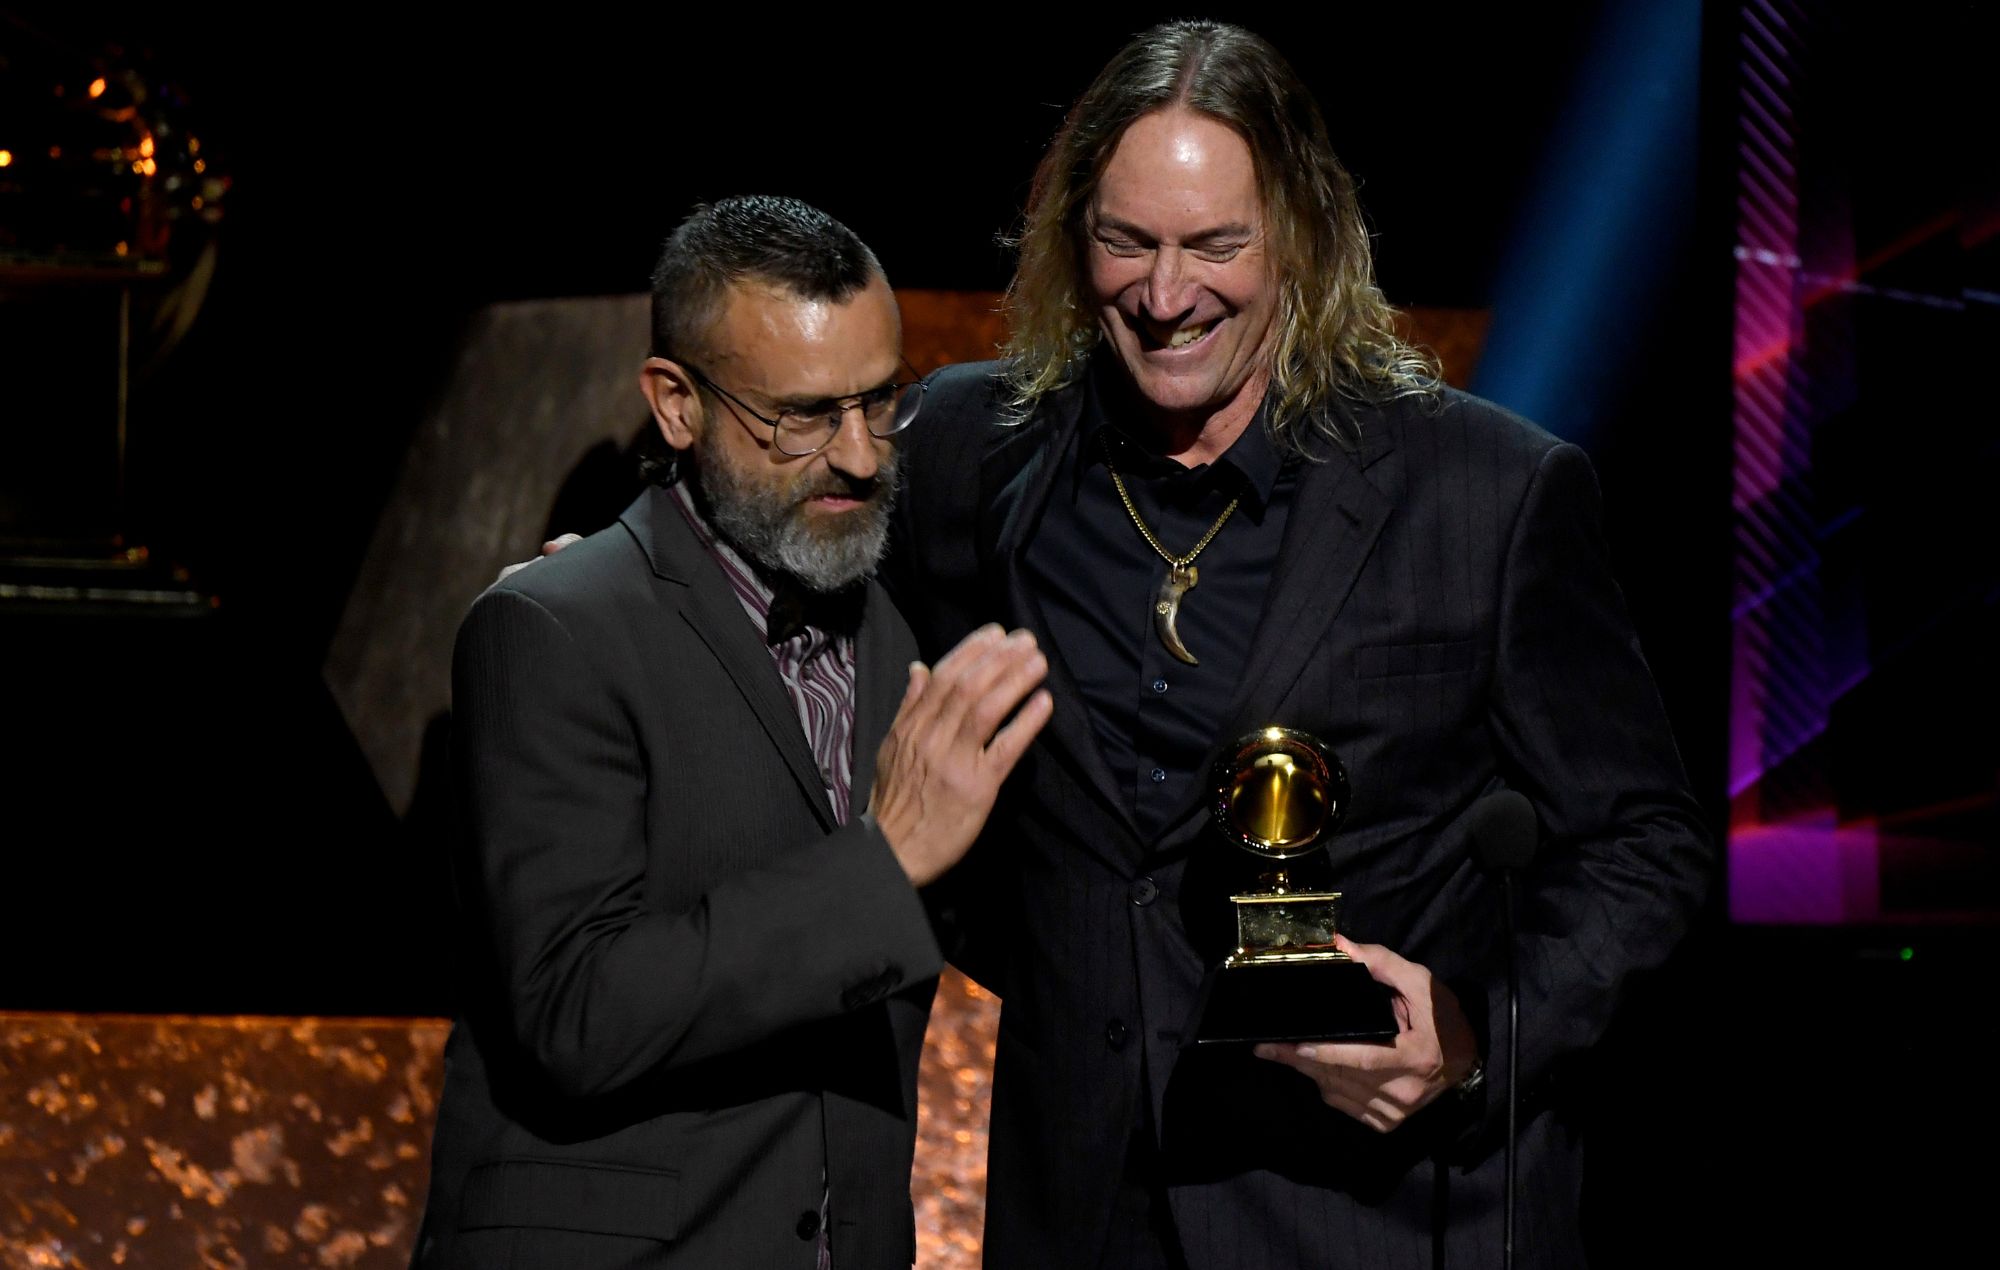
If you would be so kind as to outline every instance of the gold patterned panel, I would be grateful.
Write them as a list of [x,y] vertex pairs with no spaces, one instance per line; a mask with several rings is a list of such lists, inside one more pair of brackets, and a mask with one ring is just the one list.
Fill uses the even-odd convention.
[[436,1020],[345,1020],[0,1014],[0,1267],[396,1267],[406,1265],[423,1202],[446,1024]]
[[[0,1013],[0,1270],[121,1267],[400,1267],[407,1266],[424,1202],[447,1022],[436,1019],[393,1020]],[[921,1074],[918,1162],[911,1186],[918,1210],[920,1264],[927,1270],[974,1270],[978,1265],[985,1185],[986,1119],[998,1001],[949,971],[932,1017]]]

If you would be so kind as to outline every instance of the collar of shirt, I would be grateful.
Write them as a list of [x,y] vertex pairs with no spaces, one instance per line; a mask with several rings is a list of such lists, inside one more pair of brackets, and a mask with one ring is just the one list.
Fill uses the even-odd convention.
[[1075,480],[1080,482],[1088,468],[1111,457],[1121,473],[1193,486],[1225,482],[1237,487],[1246,511],[1259,519],[1270,501],[1286,459],[1270,435],[1268,421],[1274,398],[1269,389],[1253,420],[1218,460],[1188,469],[1172,458],[1151,451],[1111,417],[1126,391],[1115,377],[1122,373],[1102,353],[1092,359],[1086,381],[1079,426]]

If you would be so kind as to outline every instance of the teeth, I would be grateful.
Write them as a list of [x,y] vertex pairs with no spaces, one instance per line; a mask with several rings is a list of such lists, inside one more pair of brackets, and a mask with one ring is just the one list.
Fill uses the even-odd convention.
[[1168,346],[1172,348],[1183,347],[1196,341],[1206,334],[1213,324],[1209,323],[1195,328],[1183,328],[1174,332],[1168,342]]

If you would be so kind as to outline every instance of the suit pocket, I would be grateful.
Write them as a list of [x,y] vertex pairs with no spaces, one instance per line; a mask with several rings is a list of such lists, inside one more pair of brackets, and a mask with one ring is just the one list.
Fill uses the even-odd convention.
[[674,1171],[532,1159],[500,1160],[475,1167],[467,1177],[460,1205],[460,1228],[466,1230],[507,1227],[528,1227],[614,1235],[670,1241],[678,1237],[679,1174]]
[[1389,644],[1360,647],[1355,653],[1355,671],[1357,679],[1372,679],[1402,676],[1451,674],[1471,671],[1476,663],[1476,644],[1470,640]]

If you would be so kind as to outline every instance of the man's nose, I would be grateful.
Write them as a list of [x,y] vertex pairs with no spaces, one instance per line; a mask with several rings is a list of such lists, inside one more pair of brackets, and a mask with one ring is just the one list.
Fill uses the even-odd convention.
[[1156,251],[1146,282],[1144,298],[1148,316],[1158,321],[1178,317],[1193,307],[1192,286],[1186,272],[1184,254],[1176,248],[1162,247]]
[[881,457],[878,447],[886,443],[870,434],[863,407],[857,402],[843,409],[834,435],[822,452],[832,467],[853,479],[872,479],[879,469]]

